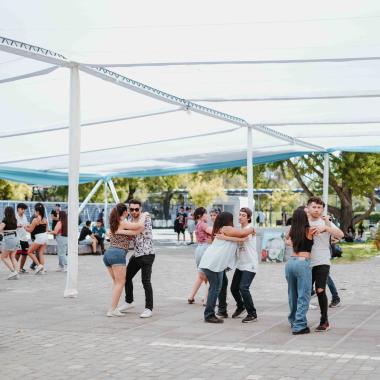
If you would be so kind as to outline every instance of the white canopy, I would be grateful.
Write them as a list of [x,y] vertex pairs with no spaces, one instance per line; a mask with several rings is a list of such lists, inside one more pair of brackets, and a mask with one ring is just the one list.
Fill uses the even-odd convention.
[[[164,0],[154,2],[67,0],[63,2],[14,0],[0,4],[0,145],[0,178],[39,184],[69,184],[69,266],[65,296],[76,296],[78,263],[77,250],[78,182],[98,180],[97,187],[112,176],[154,176],[248,164],[249,206],[253,203],[252,163],[268,162],[313,152],[324,152],[324,198],[328,188],[328,153],[337,150],[380,152],[380,4],[377,0],[356,2],[321,1],[314,3],[302,1],[194,1],[187,3]],[[111,192],[117,196],[110,181]]]
[[[380,144],[380,47],[378,42],[380,6],[377,1],[364,1],[359,4],[319,3],[314,6],[301,1],[283,5],[276,2],[193,2],[185,9],[165,0],[158,3],[114,1],[103,2],[71,1],[60,4],[39,0],[33,2],[17,1],[0,5],[0,55],[0,100],[1,124],[0,177],[32,183],[67,183],[68,151],[69,68],[72,62],[80,62],[81,100],[81,149],[80,170],[82,182],[113,176],[150,176],[245,165],[247,148],[246,127],[253,126],[253,157],[256,164],[316,151],[353,150],[378,152]],[[52,48],[54,52],[29,46]],[[11,40],[26,42],[18,44]]]

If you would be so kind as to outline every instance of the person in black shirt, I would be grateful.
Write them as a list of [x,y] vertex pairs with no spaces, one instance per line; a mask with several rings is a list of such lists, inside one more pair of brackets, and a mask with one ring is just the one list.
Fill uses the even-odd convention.
[[[79,240],[78,238],[78,243],[81,245],[91,245],[92,247],[92,253],[96,253],[97,245],[97,240],[92,232],[90,228],[91,226],[91,221],[87,220],[80,233]],[[89,238],[86,237],[89,236]]]
[[180,235],[182,232],[183,236],[183,244],[185,244],[185,231],[187,224],[187,217],[188,217],[187,213],[185,213],[184,207],[180,207],[179,211],[174,222],[174,230],[177,234],[177,244],[180,244]]

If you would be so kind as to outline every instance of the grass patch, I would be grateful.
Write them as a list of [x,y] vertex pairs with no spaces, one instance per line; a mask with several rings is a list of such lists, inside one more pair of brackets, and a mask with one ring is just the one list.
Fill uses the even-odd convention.
[[373,241],[363,243],[339,243],[343,251],[342,257],[334,259],[334,263],[345,263],[363,260],[369,259],[375,256],[380,255],[380,251],[377,251]]

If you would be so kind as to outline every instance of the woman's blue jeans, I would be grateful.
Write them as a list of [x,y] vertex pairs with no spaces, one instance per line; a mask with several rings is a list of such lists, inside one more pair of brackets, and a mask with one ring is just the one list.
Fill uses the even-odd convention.
[[290,312],[288,319],[293,332],[297,332],[307,327],[307,320],[306,315],[308,311],[311,295],[312,277],[312,273],[310,265],[310,260],[296,257],[290,257],[285,268],[286,279],[288,283],[288,296]]
[[215,315],[215,310],[216,302],[222,286],[223,276],[223,272],[214,272],[210,270],[206,269],[202,269],[207,278],[209,282],[209,287],[207,301],[204,313],[204,318],[207,319]]

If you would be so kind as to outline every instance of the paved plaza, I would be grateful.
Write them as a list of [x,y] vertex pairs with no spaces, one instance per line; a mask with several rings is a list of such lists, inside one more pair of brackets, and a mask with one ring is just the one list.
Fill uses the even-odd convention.
[[[135,308],[124,317],[108,319],[105,314],[110,302],[111,283],[100,256],[80,256],[79,261],[79,297],[75,299],[63,299],[65,274],[53,272],[57,265],[57,256],[47,257],[48,274],[36,276],[27,273],[17,281],[7,281],[4,266],[0,271],[0,303],[1,307],[0,368],[1,379],[148,379],[252,379],[380,379],[380,258],[358,263],[333,265],[332,272],[342,299],[342,306],[330,311],[331,330],[326,333],[314,333],[303,336],[292,336],[287,321],[287,293],[283,264],[263,264],[253,283],[253,295],[258,314],[258,322],[243,325],[240,320],[227,319],[223,325],[204,324],[200,297],[196,305],[187,305],[186,300],[196,275],[193,256],[194,247],[175,246],[169,238],[158,241],[153,277],[155,302],[154,317],[140,320],[139,315],[144,307],[144,298],[139,276],[135,278]],[[311,310],[308,315],[310,326],[316,326],[319,320],[319,311]],[[234,310],[233,298],[229,295],[229,313]]]

